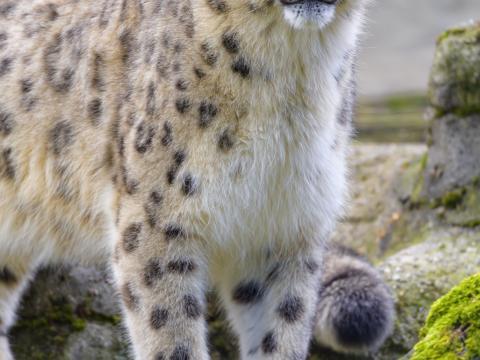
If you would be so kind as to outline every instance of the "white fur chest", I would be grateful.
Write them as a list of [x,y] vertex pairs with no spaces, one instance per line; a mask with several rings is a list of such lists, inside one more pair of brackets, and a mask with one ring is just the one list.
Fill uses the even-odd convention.
[[[207,241],[213,240],[216,244],[246,256],[247,252],[274,246],[288,246],[302,237],[312,241],[324,241],[332,229],[342,207],[345,190],[345,150],[334,147],[335,140],[348,135],[338,130],[336,125],[337,107],[339,100],[339,94],[327,87],[324,92],[324,100],[317,101],[315,109],[293,109],[286,108],[273,114],[266,112],[260,107],[258,111],[251,113],[251,124],[256,124],[245,131],[248,135],[243,139],[239,150],[222,173],[202,194],[201,205],[203,214],[209,214],[202,230]],[[277,101],[277,110],[286,105],[277,98],[272,97],[270,101]]]
[[202,214],[198,231],[206,239],[234,251],[239,255],[275,244],[288,246],[301,238],[310,241],[325,241],[342,211],[346,189],[346,140],[349,136],[349,128],[340,126],[337,120],[345,91],[345,82],[338,79],[338,75],[350,67],[352,59],[346,56],[355,49],[357,34],[356,25],[341,21],[320,34],[317,30],[292,31],[291,26],[279,25],[268,31],[269,25],[250,24],[243,26],[244,33],[240,32],[245,53],[260,76],[253,77],[240,88],[230,90],[248,104],[250,109],[247,119],[242,120],[242,134],[233,156],[221,165],[221,173],[210,179],[202,191],[197,212]]

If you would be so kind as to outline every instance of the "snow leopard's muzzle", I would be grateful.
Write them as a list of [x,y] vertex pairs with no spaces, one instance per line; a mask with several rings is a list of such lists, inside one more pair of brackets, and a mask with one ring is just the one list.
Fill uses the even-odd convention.
[[335,15],[336,7],[338,0],[280,0],[280,2],[283,6],[285,19],[294,27],[299,28],[309,24],[323,28],[332,21]]

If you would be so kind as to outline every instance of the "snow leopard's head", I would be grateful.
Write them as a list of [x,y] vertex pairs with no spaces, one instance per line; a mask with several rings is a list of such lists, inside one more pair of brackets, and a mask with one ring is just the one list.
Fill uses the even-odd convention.
[[351,16],[357,12],[362,12],[368,0],[277,0],[279,4],[283,7],[283,13],[286,20],[295,28],[301,28],[309,26],[313,26],[321,29],[325,27],[329,24],[334,21],[335,17],[342,16]]

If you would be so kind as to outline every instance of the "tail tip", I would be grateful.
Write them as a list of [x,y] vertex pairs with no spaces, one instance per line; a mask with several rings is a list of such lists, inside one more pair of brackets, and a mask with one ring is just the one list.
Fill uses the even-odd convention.
[[349,275],[329,284],[324,288],[319,305],[319,317],[315,330],[317,339],[321,344],[341,353],[358,354],[364,354],[375,353],[392,333],[395,317],[393,296],[387,286],[373,268],[366,271],[359,270],[355,271],[349,270]]

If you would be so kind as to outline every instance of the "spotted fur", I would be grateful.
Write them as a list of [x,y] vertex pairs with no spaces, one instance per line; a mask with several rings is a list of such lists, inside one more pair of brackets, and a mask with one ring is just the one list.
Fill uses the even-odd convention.
[[[136,359],[208,360],[204,314],[205,294],[209,286],[217,287],[238,338],[243,359],[306,359],[316,307],[325,245],[342,209],[346,190],[346,156],[351,128],[353,73],[352,67],[366,0],[319,1],[241,0],[0,0],[0,223],[0,333],[6,333],[14,320],[14,311],[22,289],[36,267],[50,262],[110,260],[124,308],[124,320]],[[1,337],[0,354],[10,354],[6,338]]]

